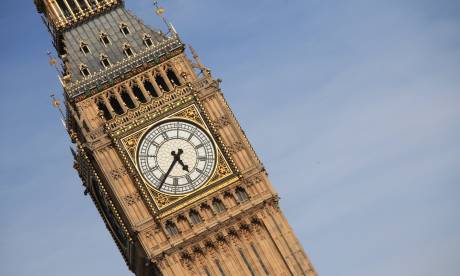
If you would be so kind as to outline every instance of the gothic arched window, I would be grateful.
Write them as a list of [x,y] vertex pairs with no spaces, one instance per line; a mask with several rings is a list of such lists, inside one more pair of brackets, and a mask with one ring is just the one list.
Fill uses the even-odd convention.
[[147,100],[144,96],[141,90],[138,85],[134,85],[132,86],[133,94],[138,98],[136,99],[140,99],[138,100],[143,103],[147,102]]
[[170,68],[169,67],[166,71],[166,74],[171,83],[175,86],[181,85],[180,84],[180,82],[174,71]]
[[124,111],[123,110],[120,103],[119,104],[118,100],[113,96],[109,98],[109,101],[115,113],[119,115],[123,114]]
[[226,210],[225,206],[220,199],[214,198],[212,202],[213,209],[216,213],[220,213],[225,211]]
[[247,193],[244,188],[238,187],[235,192],[237,198],[239,202],[244,202],[248,200],[249,198],[248,194]]
[[89,69],[88,68],[85,64],[81,64],[80,67],[80,71],[83,76],[85,76],[85,77],[90,75]]
[[80,47],[81,53],[82,51],[85,55],[90,53],[90,50],[87,43],[83,42],[80,43]]
[[121,97],[126,106],[131,109],[135,107],[135,105],[133,101],[127,92],[128,91],[123,90],[120,94]]
[[123,51],[127,57],[130,57],[134,55],[134,53],[130,45],[128,44],[124,44],[123,49]]
[[201,217],[197,211],[195,210],[191,210],[189,216],[192,224],[194,225],[202,223],[203,221]]
[[112,119],[112,117],[106,105],[101,101],[100,100],[97,104],[97,106],[99,110],[104,118],[104,119],[108,120]]
[[131,33],[130,32],[130,31],[127,25],[128,24],[123,23],[121,24],[120,25],[120,30],[125,36]]
[[155,78],[155,80],[157,84],[163,91],[168,92],[169,92],[169,88],[166,83],[162,76],[160,75],[156,75]]
[[107,55],[101,54],[100,59],[102,65],[106,68],[110,67],[111,64],[109,60]]
[[169,235],[171,236],[175,236],[179,234],[179,231],[177,227],[173,222],[169,221],[167,221],[165,225],[165,228]]
[[147,47],[151,47],[153,44],[153,42],[150,35],[146,34],[145,34],[143,38],[144,43]]
[[154,97],[158,97],[158,94],[151,82],[147,79],[145,81],[144,79],[143,85],[144,83],[144,88]]
[[100,35],[100,39],[102,43],[106,46],[110,44],[110,40],[107,34],[103,32]]

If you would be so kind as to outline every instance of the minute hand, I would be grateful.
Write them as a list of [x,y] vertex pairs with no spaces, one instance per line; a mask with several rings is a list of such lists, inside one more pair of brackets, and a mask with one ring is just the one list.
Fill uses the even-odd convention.
[[175,157],[168,170],[166,173],[163,177],[158,188],[160,191],[162,187],[167,177],[168,177],[172,170],[175,164],[176,164],[178,160],[179,159]]

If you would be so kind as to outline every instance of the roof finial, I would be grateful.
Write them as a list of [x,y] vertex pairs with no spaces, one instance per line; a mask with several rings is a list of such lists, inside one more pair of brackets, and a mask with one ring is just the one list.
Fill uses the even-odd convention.
[[170,32],[172,32],[176,33],[175,29],[174,28],[171,23],[169,23],[164,15],[165,9],[159,5],[157,0],[153,0],[153,4],[155,7],[155,13],[162,18],[162,19],[164,23],[167,27]]
[[47,55],[49,59],[49,64],[55,68],[59,75],[61,75],[62,72],[59,70],[58,63],[57,59],[56,59],[50,51],[49,52],[48,50]]
[[61,107],[61,101],[55,97],[54,93],[53,92],[50,96],[52,100],[51,102],[52,102],[53,107],[57,108],[59,110],[61,117],[61,121],[65,129],[67,130],[67,126],[65,122],[65,115]]

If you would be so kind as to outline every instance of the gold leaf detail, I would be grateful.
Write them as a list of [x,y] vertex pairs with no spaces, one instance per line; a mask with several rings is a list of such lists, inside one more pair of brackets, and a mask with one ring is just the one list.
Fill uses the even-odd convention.
[[199,113],[195,107],[194,106],[190,106],[190,107],[176,114],[175,115],[175,116],[184,118],[198,123],[203,124],[203,122]]

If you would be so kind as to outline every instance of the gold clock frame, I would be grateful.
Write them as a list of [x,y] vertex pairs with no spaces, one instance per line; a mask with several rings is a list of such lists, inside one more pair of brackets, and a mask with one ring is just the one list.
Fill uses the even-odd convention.
[[[220,189],[238,180],[239,178],[239,173],[232,158],[228,153],[225,146],[214,128],[207,118],[207,115],[198,101],[195,97],[191,97],[189,101],[180,106],[176,109],[171,109],[170,111],[140,125],[140,127],[133,130],[122,133],[118,131],[116,136],[112,136],[120,154],[128,169],[131,173],[133,181],[135,182],[147,204],[156,216],[164,217],[195,202]],[[154,188],[145,180],[140,171],[137,160],[137,150],[143,136],[155,125],[167,120],[181,120],[190,122],[198,125],[209,135],[214,144],[216,151],[216,163],[210,178],[204,184],[194,191],[180,195],[173,195],[162,192]]]

